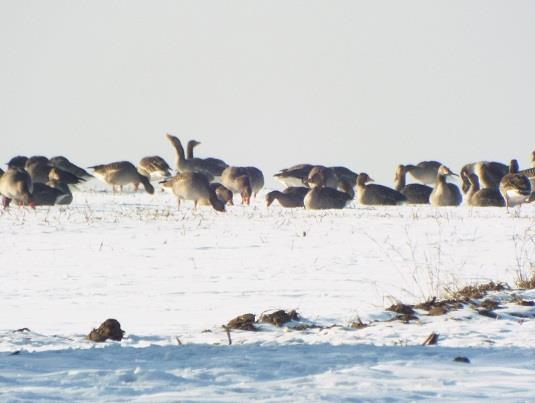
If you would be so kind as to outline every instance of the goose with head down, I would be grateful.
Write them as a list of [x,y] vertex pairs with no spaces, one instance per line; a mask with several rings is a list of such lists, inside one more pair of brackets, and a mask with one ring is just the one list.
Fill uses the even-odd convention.
[[281,206],[287,208],[304,207],[304,199],[306,195],[310,189],[305,187],[288,187],[281,192],[276,190],[267,193],[265,198],[267,207],[269,207],[276,199]]
[[251,196],[253,192],[253,188],[251,183],[251,179],[249,175],[249,170],[245,167],[237,167],[229,166],[222,172],[221,179],[222,184],[227,188],[234,193],[240,194],[242,199],[242,204],[249,205]]
[[210,204],[216,211],[225,212],[225,203],[219,199],[214,189],[210,187],[210,184],[206,176],[198,172],[182,172],[161,182],[163,186],[171,188],[173,193],[177,198],[177,204],[179,209],[180,207],[181,200],[190,200],[194,202],[194,207],[196,208],[198,204]]
[[116,191],[116,186],[118,186],[122,192],[124,186],[132,184],[137,192],[140,183],[143,185],[146,192],[150,194],[154,194],[154,188],[147,177],[139,173],[136,167],[131,163],[127,161],[120,161],[107,164],[97,165],[90,167],[94,172],[94,176],[95,176],[104,182],[111,185],[114,192]]

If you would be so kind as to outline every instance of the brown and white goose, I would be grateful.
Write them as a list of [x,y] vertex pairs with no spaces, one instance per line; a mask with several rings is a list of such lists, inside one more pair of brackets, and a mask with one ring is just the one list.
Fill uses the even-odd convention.
[[176,137],[168,133],[167,132],[166,137],[171,143],[175,151],[176,155],[176,168],[178,172],[197,172],[201,173],[205,175],[209,181],[213,181],[214,177],[218,176],[222,173],[203,160],[198,158],[187,159],[181,141]]
[[304,198],[303,202],[305,209],[310,210],[338,209],[342,209],[348,205],[352,201],[352,197],[346,193],[330,187],[314,187],[308,191]]
[[[223,170],[229,166],[227,163],[220,159],[211,157],[206,158],[197,158],[204,161],[204,163],[210,166],[210,169],[216,178],[221,176]],[[201,144],[201,142],[194,140],[189,140],[187,146],[187,159],[194,159],[194,148]]]
[[499,190],[502,196],[505,200],[506,207],[519,205],[526,202],[531,193],[531,185],[527,176],[523,173],[519,173],[518,161],[514,159],[510,161],[509,173],[503,177],[501,181],[500,180]]
[[116,186],[118,186],[122,192],[124,186],[131,184],[134,185],[136,192],[141,183],[148,194],[154,194],[154,188],[147,177],[139,173],[136,167],[131,163],[127,161],[120,161],[107,164],[97,165],[90,167],[94,172],[94,176],[95,176],[104,182],[111,185],[114,192],[116,191]]
[[237,167],[229,166],[222,172],[221,179],[222,184],[234,193],[240,194],[242,199],[242,204],[249,205],[251,196],[253,191],[251,180],[249,174],[249,170],[244,167]]
[[458,176],[458,175],[452,172],[448,167],[441,165],[438,170],[436,182],[429,198],[430,204],[434,206],[459,206],[462,202],[462,195],[459,189],[455,184],[447,183],[446,178],[451,175]]
[[13,201],[19,205],[27,205],[34,207],[32,196],[33,187],[32,185],[31,178],[25,170],[14,167],[9,167],[0,177],[0,195],[3,195],[2,203],[4,207],[8,207],[11,201]]
[[407,172],[412,175],[414,179],[424,184],[434,184],[437,178],[437,173],[441,163],[437,161],[423,161],[415,165],[409,164],[405,166]]
[[274,175],[275,178],[287,187],[299,187],[303,186],[304,182],[307,178],[314,165],[308,164],[299,164],[282,170],[278,173]]
[[148,156],[143,158],[142,158],[138,164],[138,172],[145,176],[147,176],[151,181],[160,180],[171,176],[170,167],[166,161],[162,157],[158,156]]
[[197,172],[182,172],[161,182],[164,187],[170,187],[173,193],[177,198],[177,204],[179,209],[180,207],[181,200],[190,200],[194,202],[195,209],[199,203],[204,204],[210,204],[216,211],[225,212],[225,204],[218,197],[215,190],[211,187],[205,175]]

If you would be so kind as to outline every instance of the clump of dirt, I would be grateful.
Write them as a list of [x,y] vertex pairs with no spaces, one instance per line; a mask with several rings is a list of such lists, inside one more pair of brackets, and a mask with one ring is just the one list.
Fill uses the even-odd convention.
[[287,311],[282,310],[278,310],[270,314],[261,314],[259,321],[263,323],[269,323],[274,325],[280,327],[286,323],[295,320],[299,320],[299,315],[295,310]]
[[433,332],[425,339],[425,341],[421,344],[425,346],[428,345],[436,345],[438,342],[439,336],[437,333]]
[[242,330],[249,331],[255,331],[258,329],[254,326],[255,320],[255,314],[248,313],[239,316],[229,321],[226,327],[230,329]]
[[89,339],[95,342],[104,342],[109,339],[117,341],[121,341],[125,332],[121,328],[120,323],[115,319],[106,319],[97,329],[93,329],[88,336]]
[[500,308],[500,306],[498,302],[487,298],[480,302],[479,306],[487,310],[493,310],[499,308]]
[[497,291],[501,291],[509,289],[509,285],[500,282],[496,283],[492,282],[487,283],[467,286],[459,290],[452,293],[452,299],[461,302],[465,302],[471,299],[480,299],[484,297],[488,292]]

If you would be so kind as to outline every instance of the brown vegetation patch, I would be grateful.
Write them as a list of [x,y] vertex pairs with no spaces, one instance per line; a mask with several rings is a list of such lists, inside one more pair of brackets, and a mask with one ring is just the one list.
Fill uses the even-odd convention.
[[480,299],[484,297],[488,292],[497,291],[501,291],[505,290],[510,289],[508,285],[504,283],[495,283],[491,281],[491,282],[483,284],[479,284],[467,286],[458,291],[452,292],[452,299],[460,302],[465,301],[472,299]]
[[233,329],[249,331],[255,331],[258,329],[254,325],[255,319],[255,315],[248,313],[239,316],[229,321],[226,327],[230,329]]
[[263,323],[269,323],[274,325],[280,327],[286,323],[295,320],[299,320],[299,315],[295,310],[287,311],[282,310],[278,310],[270,314],[261,314],[259,321]]

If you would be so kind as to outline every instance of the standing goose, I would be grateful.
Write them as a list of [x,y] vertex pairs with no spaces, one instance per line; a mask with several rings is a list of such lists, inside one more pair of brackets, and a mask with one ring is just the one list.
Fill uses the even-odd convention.
[[394,185],[395,190],[399,192],[404,195],[407,199],[407,203],[414,204],[429,204],[429,197],[433,189],[426,185],[418,183],[406,184],[406,175],[407,171],[404,165],[398,165],[395,174],[394,182],[395,186]]
[[249,205],[251,196],[253,191],[249,175],[249,171],[243,167],[233,167],[231,166],[226,168],[222,173],[221,178],[222,184],[234,193],[240,193],[242,200],[242,204]]
[[358,175],[356,188],[357,200],[358,203],[364,205],[399,205],[405,203],[408,199],[398,191],[385,186],[373,184],[366,184],[372,180],[367,173],[361,173]]
[[253,194],[255,198],[258,193],[264,186],[264,176],[261,170],[257,168],[252,166],[245,167],[245,171],[246,170],[250,180],[251,188]]
[[19,155],[12,158],[10,160],[7,164],[8,168],[14,168],[25,169],[26,162],[28,161],[28,157]]
[[127,161],[120,161],[107,164],[97,165],[88,168],[94,169],[94,175],[101,180],[108,184],[112,185],[113,192],[116,192],[116,186],[118,186],[122,192],[123,187],[132,183],[137,191],[140,183],[143,185],[147,193],[152,194],[154,193],[154,188],[147,177],[139,173],[134,165]]
[[437,178],[437,173],[441,163],[437,161],[423,161],[415,165],[409,164],[405,165],[406,171],[411,174],[413,178],[424,184],[434,184]]
[[305,180],[307,179],[310,172],[314,166],[310,164],[299,164],[282,170],[278,173],[273,176],[287,187],[299,187],[303,186]]
[[171,176],[170,170],[171,169],[167,162],[163,158],[159,156],[148,156],[141,159],[138,165],[138,172],[147,177],[151,180],[161,180]]
[[178,138],[168,133],[167,132],[166,137],[170,142],[175,150],[176,156],[176,168],[178,172],[197,172],[201,173],[205,175],[209,181],[213,181],[214,177],[220,175],[220,173],[218,170],[214,170],[212,166],[201,159],[195,158],[187,159],[181,142]]
[[480,189],[478,176],[475,174],[461,174],[463,181],[468,181],[469,185],[468,191],[465,194],[465,201],[469,206],[486,207],[505,207],[505,201],[497,189],[487,188]]
[[203,204],[210,204],[216,211],[225,212],[225,205],[217,196],[213,188],[211,188],[208,180],[205,175],[197,172],[183,172],[161,182],[164,187],[170,187],[177,198],[177,204],[179,209],[180,207],[181,200],[192,200],[194,204],[195,209],[200,201]]
[[509,173],[502,178],[499,186],[499,190],[502,196],[505,200],[506,207],[515,206],[525,202],[530,195],[531,191],[531,185],[527,176],[519,172],[517,159],[512,159],[509,168]]
[[0,193],[3,197],[2,203],[4,207],[8,207],[11,201],[14,200],[19,205],[30,205],[33,209],[34,205],[33,200],[31,195],[33,188],[30,176],[25,170],[14,167],[7,169],[0,177]]
[[289,187],[281,192],[276,190],[268,193],[265,198],[267,207],[269,207],[276,199],[281,206],[287,208],[304,207],[304,199],[306,195],[310,189],[305,187]]
[[446,177],[452,175],[457,176],[459,175],[453,173],[450,169],[443,165],[438,169],[436,182],[432,192],[431,192],[429,200],[431,205],[436,206],[459,206],[462,202],[462,195],[459,189],[455,184],[447,183]]
[[352,200],[351,196],[344,192],[328,187],[314,187],[308,191],[304,198],[303,203],[307,210],[341,209],[347,206]]

